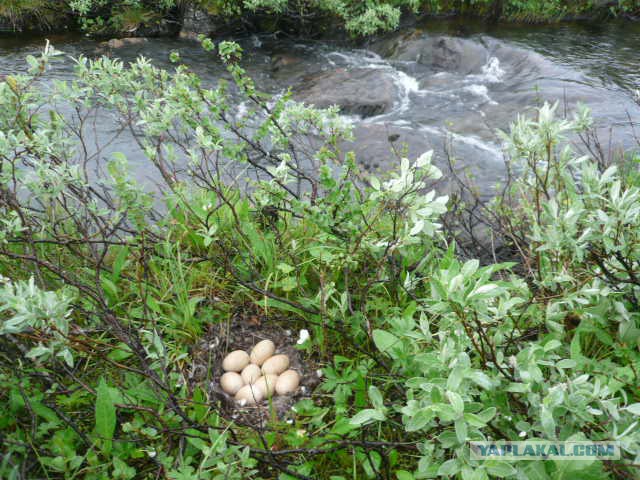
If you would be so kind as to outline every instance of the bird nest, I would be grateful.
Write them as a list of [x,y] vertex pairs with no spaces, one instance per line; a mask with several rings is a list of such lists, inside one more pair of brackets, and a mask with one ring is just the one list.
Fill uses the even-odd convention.
[[[253,314],[239,313],[231,316],[228,321],[211,325],[202,339],[192,350],[192,363],[189,379],[193,386],[198,385],[208,391],[211,403],[216,404],[221,415],[240,424],[261,427],[273,419],[284,420],[291,416],[293,405],[304,398],[310,398],[313,391],[320,382],[316,364],[295,347],[298,339],[298,331],[281,327],[284,319],[271,318]],[[289,368],[300,374],[300,385],[294,393],[286,395],[276,395],[256,405],[241,405],[230,395],[224,392],[220,384],[220,378],[225,373],[222,367],[223,359],[233,350],[243,350],[249,353],[255,344],[266,339],[272,340],[276,346],[276,354],[288,355],[290,363]]]

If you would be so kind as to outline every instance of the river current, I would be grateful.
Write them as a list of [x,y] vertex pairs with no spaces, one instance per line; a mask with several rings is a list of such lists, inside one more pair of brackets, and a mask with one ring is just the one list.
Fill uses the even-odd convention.
[[[472,168],[480,184],[488,187],[499,181],[503,171],[503,155],[496,129],[507,129],[518,113],[525,113],[545,101],[560,102],[560,112],[569,115],[581,102],[592,110],[603,144],[612,149],[626,149],[635,147],[635,129],[640,121],[640,109],[637,90],[640,86],[640,25],[631,23],[583,24],[564,24],[552,26],[513,25],[493,27],[471,22],[428,21],[356,46],[342,42],[285,40],[267,36],[254,36],[237,39],[245,50],[244,65],[262,90],[277,94],[291,87],[299,99],[322,106],[337,103],[354,127],[356,141],[349,146],[368,170],[384,169],[396,164],[399,144],[411,157],[433,148],[440,163],[453,154],[461,166]],[[169,69],[174,68],[168,60],[169,52],[174,51],[211,85],[225,73],[222,65],[192,41],[177,39],[150,39],[145,42],[113,48],[81,36],[52,36],[49,41],[69,56],[109,54],[130,62],[140,54]],[[25,56],[37,52],[44,44],[44,37],[0,37],[0,74],[15,74],[26,70]],[[127,155],[143,180],[147,174],[142,154],[132,140],[122,136],[105,149],[104,156],[119,150]],[[72,77],[72,61],[54,65],[50,78],[67,79]],[[97,133],[109,135],[107,128]]]

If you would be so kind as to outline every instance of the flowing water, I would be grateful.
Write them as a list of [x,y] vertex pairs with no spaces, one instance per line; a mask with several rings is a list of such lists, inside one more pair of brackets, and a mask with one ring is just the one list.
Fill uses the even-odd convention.
[[[493,27],[471,22],[430,21],[377,39],[357,48],[343,43],[279,40],[268,36],[239,39],[245,50],[244,65],[264,91],[278,94],[291,86],[299,99],[322,106],[337,103],[354,126],[357,141],[346,146],[356,151],[359,160],[369,169],[386,168],[397,163],[398,151],[414,156],[433,148],[440,163],[445,161],[445,151],[456,156],[456,164],[472,168],[480,184],[488,188],[501,178],[503,167],[501,144],[495,130],[507,128],[517,115],[544,101],[559,101],[561,113],[570,114],[580,102],[591,108],[604,144],[618,148],[629,148],[635,145],[634,128],[640,120],[640,109],[635,92],[640,86],[640,23],[575,24],[540,26],[517,25]],[[168,61],[169,51],[178,51],[182,59],[211,84],[224,74],[223,66],[194,42],[176,39],[156,39],[143,43],[110,50],[96,42],[80,36],[53,36],[49,39],[59,49],[72,56],[107,53],[127,61],[143,55],[168,68],[173,68]],[[12,74],[26,70],[24,57],[42,47],[44,39],[19,37],[0,37],[0,74]],[[146,175],[142,154],[129,137],[119,136],[100,155],[120,151],[128,155],[142,179]],[[52,78],[71,78],[72,63],[56,64]],[[96,135],[108,137],[111,126],[97,127]]]

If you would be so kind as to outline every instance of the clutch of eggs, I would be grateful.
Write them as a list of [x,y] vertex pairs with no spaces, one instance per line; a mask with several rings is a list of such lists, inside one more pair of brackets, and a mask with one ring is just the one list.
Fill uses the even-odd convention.
[[270,340],[262,340],[254,346],[249,355],[243,350],[234,350],[224,358],[222,365],[225,372],[220,379],[220,385],[227,394],[232,395],[241,406],[258,404],[263,400],[275,394],[280,395],[285,395],[293,393],[298,389],[300,382],[300,375],[294,370],[289,369],[290,360],[287,355],[281,354],[275,355],[276,348],[274,343]]

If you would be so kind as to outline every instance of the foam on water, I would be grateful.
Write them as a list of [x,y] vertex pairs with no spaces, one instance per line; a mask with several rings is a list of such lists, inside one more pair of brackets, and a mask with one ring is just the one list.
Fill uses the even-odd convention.
[[332,59],[337,57],[337,58],[348,66],[361,67],[366,67],[372,64],[376,67],[387,64],[388,63],[377,54],[368,50],[357,50],[352,52],[340,51],[333,51],[323,54],[324,58],[328,61],[331,66],[336,66],[336,61]]
[[448,137],[457,142],[463,143],[477,149],[490,153],[498,163],[503,157],[503,153],[500,146],[483,140],[473,135],[462,135],[451,131],[445,128],[441,128],[425,125],[420,125],[419,130],[427,134],[445,138]]
[[347,125],[354,126],[358,123],[362,121],[362,117],[355,115],[340,114],[339,116]]
[[453,132],[448,131],[447,133],[455,140],[473,147],[479,149],[483,150],[491,154],[498,160],[503,158],[503,153],[500,147],[492,143],[484,141],[477,137],[472,135],[463,135],[457,134]]
[[486,64],[482,68],[482,74],[477,78],[485,81],[489,83],[501,83],[503,79],[506,72],[501,68],[500,60],[496,57],[491,56],[488,60]]
[[488,89],[485,85],[476,84],[472,84],[463,88],[464,90],[474,95],[482,98],[486,101],[492,104],[496,105],[497,103],[489,96]]
[[363,120],[367,123],[375,122],[380,119],[404,113],[411,107],[411,95],[425,95],[431,93],[437,93],[420,88],[418,79],[395,67],[389,62],[376,53],[369,50],[360,49],[346,52],[344,51],[331,51],[323,55],[331,66],[336,67],[338,63],[352,67],[376,70],[390,74],[398,91],[398,100],[395,102],[394,109],[390,112]]

